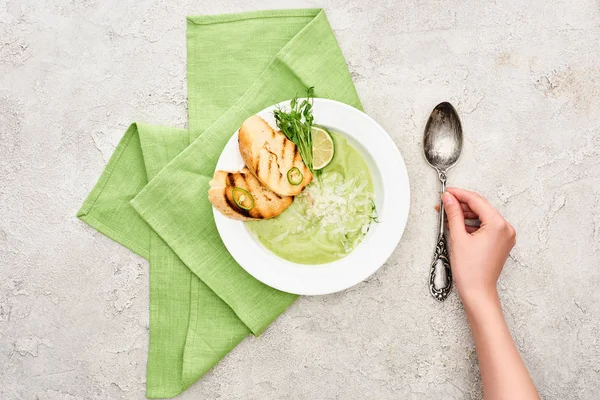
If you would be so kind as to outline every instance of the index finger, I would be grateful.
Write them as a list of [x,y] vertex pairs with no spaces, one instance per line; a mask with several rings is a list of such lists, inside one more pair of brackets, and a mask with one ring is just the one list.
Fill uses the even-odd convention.
[[477,193],[462,189],[450,187],[450,188],[445,189],[455,196],[460,202],[467,203],[472,211],[477,214],[480,220],[484,224],[498,218],[502,218],[498,211],[494,207],[489,204],[487,200]]

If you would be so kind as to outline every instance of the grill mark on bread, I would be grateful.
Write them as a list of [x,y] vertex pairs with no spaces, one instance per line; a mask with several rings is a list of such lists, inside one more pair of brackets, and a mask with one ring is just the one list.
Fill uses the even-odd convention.
[[276,172],[280,175],[280,181],[283,177],[280,166],[280,159],[278,155],[273,152],[269,146],[264,146],[265,150],[270,154],[270,158],[268,164],[268,170],[267,172],[270,176],[273,172],[272,163],[275,162],[276,168]]
[[[249,212],[253,218],[262,219],[264,218],[263,214],[261,213],[256,204],[259,200],[259,195],[261,199],[262,198],[266,197],[264,191],[263,187],[260,186],[256,180],[257,179],[251,180],[247,180],[248,173],[241,173],[240,176],[243,182],[243,187],[247,189],[254,202],[255,202],[255,207],[250,210],[243,210]],[[253,195],[254,192],[257,195]],[[254,185],[251,184],[254,183]]]
[[235,178],[232,173],[229,172],[227,175],[229,186],[234,187],[235,187]]
[[[281,174],[278,167],[279,165],[277,157],[274,153],[270,152],[276,157],[274,158],[271,157],[269,163],[269,173],[272,174],[274,169],[278,171],[275,171],[280,174],[281,176]],[[272,164],[275,164],[275,168],[271,167],[274,165]]]
[[259,176],[260,167],[261,155],[260,150],[258,154],[254,159],[254,171],[255,176]]
[[299,153],[298,146],[292,142],[289,143],[291,147],[288,153],[289,155],[290,153],[290,168],[296,167],[300,170],[304,177],[305,175],[306,177],[305,165],[302,161],[298,162],[298,157],[301,160],[300,154]]
[[292,142],[293,147],[294,149],[294,153],[292,158],[293,162],[295,162],[299,153],[298,152],[298,147]]
[[242,180],[242,185],[239,185],[239,187],[248,188],[250,188],[250,186],[246,178],[246,174],[241,173],[240,176]]
[[257,175],[260,167],[260,156],[256,158],[255,166],[255,170],[257,171],[256,173]]
[[286,141],[286,138],[283,136],[285,135],[280,135],[281,139],[281,154],[279,160],[281,160],[282,163],[279,164],[280,168],[279,167],[280,171],[282,166],[281,164],[285,161],[286,148],[287,142],[291,142],[290,141]]

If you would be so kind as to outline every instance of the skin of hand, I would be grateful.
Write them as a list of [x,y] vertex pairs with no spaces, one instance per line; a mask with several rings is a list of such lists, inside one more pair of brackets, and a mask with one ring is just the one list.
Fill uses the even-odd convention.
[[[447,214],[450,233],[451,262],[453,275],[457,289],[463,301],[468,297],[489,293],[496,292],[496,283],[511,249],[516,244],[516,231],[484,198],[475,193],[460,189],[450,188],[443,195],[444,206]],[[480,219],[481,227],[465,227],[464,217]]]
[[[511,249],[516,244],[516,231],[486,199],[476,193],[456,188],[448,188],[442,197],[448,220],[451,267],[456,286],[465,308],[475,342],[483,386],[485,400],[522,400],[539,399],[536,389],[513,341],[505,321],[496,287],[496,283]],[[465,218],[479,218],[482,226],[478,227],[465,226]]]

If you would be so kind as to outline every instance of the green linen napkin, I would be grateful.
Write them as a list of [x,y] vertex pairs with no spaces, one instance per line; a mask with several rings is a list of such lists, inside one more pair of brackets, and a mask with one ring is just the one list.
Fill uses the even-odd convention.
[[343,57],[323,11],[319,9],[302,9],[255,12],[229,15],[188,17],[187,24],[189,130],[135,123],[129,127],[96,185],[77,214],[85,222],[148,260],[150,267],[150,335],[147,374],[147,396],[151,398],[174,397],[196,381],[250,333],[258,335],[294,301],[297,296],[275,290],[254,279],[234,261],[225,248],[216,229],[207,192],[218,158],[227,141],[246,118],[271,105],[303,93],[308,86],[315,86],[316,96],[334,99],[360,108],[360,103]]

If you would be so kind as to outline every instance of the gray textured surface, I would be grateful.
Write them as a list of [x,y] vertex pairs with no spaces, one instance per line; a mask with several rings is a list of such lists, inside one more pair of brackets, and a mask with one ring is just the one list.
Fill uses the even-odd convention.
[[520,233],[499,285],[507,320],[534,379],[544,399],[596,399],[600,390],[600,60],[600,17],[598,1],[499,0],[495,1],[378,1],[332,0],[299,2],[259,1],[229,2],[120,1],[78,0],[64,2],[15,0],[0,2],[0,399],[143,399],[148,323],[148,273],[145,261],[76,220],[74,214],[91,189],[127,125],[134,120],[182,126],[186,123],[185,15],[297,6],[325,6],[367,111],[390,132],[405,157],[412,184],[412,209],[403,241],[385,267],[369,281],[338,295],[301,299],[261,337],[246,340],[200,382],[188,390],[181,398],[268,399],[441,398],[476,399],[482,397],[473,345],[460,302],[454,292],[444,305],[430,299],[425,282],[434,241],[436,177],[423,161],[420,146],[422,130],[431,108],[439,101],[452,100],[462,116],[466,137],[464,155],[450,177],[450,183],[478,190],[498,206]]

